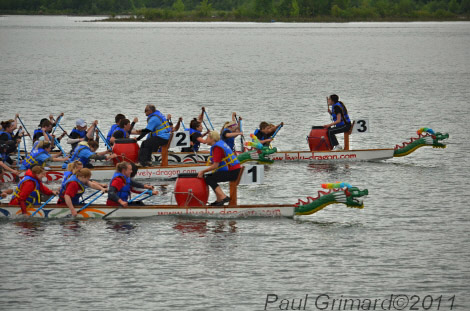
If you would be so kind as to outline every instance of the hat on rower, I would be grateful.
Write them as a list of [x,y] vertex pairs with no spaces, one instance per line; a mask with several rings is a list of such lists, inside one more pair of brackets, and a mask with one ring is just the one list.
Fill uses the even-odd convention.
[[84,127],[88,124],[82,119],[77,119],[76,122],[76,126],[83,127]]

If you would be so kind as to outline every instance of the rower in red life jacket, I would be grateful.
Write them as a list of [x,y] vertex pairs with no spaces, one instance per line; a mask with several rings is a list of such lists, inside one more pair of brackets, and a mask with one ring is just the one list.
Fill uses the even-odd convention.
[[51,190],[43,184],[41,180],[46,176],[46,171],[40,166],[36,166],[26,171],[24,176],[19,183],[16,188],[9,204],[12,205],[20,205],[23,214],[27,214],[27,208],[36,205],[40,205],[40,194],[42,193],[46,195],[57,195],[59,191]]
[[[351,129],[351,122],[349,117],[348,112],[344,104],[340,101],[338,95],[333,94],[327,97],[328,111],[332,118],[333,122],[329,124],[324,125],[324,128],[328,128],[328,137],[333,151],[334,150],[342,150],[342,146],[338,142],[336,138],[335,134],[347,132]],[[331,110],[329,109],[331,105]]]
[[[220,133],[220,139],[226,143],[231,149],[233,151],[235,151],[235,138],[240,135],[244,135],[243,134],[240,130],[239,124],[236,118],[236,114],[234,111],[232,114],[232,121],[225,122],[225,123]],[[239,118],[240,122],[242,119],[240,116]]]
[[69,177],[65,182],[61,188],[59,194],[59,199],[57,204],[63,205],[65,204],[70,209],[72,216],[76,216],[77,212],[74,205],[76,205],[80,203],[81,196],[83,195],[87,187],[102,191],[103,193],[107,191],[107,189],[96,183],[90,182],[91,175],[91,171],[87,168],[81,168]]
[[[144,184],[137,182],[131,178],[133,173],[133,169],[132,165],[128,162],[124,161],[116,165],[116,171],[113,176],[110,182],[108,189],[108,199],[106,204],[110,206],[118,206],[120,205],[124,207],[128,207],[128,201],[130,198],[130,194],[133,188],[153,189],[154,187],[150,185]],[[158,194],[158,191],[154,190],[152,192],[153,196],[154,195]],[[133,202],[133,204],[138,204],[138,202]]]
[[212,174],[205,176],[206,183],[212,188],[216,195],[216,201],[210,204],[212,206],[221,206],[230,201],[230,197],[226,195],[218,184],[218,182],[222,182],[233,181],[237,179],[240,173],[241,165],[233,151],[225,142],[220,139],[220,134],[215,131],[211,131],[206,139],[207,144],[211,146],[209,161],[210,161],[211,165],[198,173],[198,178],[203,178],[206,172],[212,172]]

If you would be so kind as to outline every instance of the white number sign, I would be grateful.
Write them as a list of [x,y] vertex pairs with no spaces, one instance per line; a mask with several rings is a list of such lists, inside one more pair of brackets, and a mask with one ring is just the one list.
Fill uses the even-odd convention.
[[369,124],[368,119],[357,119],[359,120],[355,120],[354,128],[352,133],[365,133],[369,132]]
[[174,133],[171,143],[170,148],[185,148],[190,147],[190,136],[189,131],[180,131],[182,132],[178,132]]
[[264,181],[264,165],[244,165],[245,168],[242,176],[240,182],[240,184],[246,185],[255,184],[262,184]]

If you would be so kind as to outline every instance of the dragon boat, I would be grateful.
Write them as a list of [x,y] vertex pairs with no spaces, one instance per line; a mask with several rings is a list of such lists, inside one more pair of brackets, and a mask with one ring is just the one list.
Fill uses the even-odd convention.
[[[373,149],[363,149],[349,150],[349,136],[351,132],[345,133],[344,144],[344,150],[331,151],[331,145],[328,139],[327,130],[322,127],[313,127],[307,139],[309,143],[310,151],[280,151],[265,147],[258,147],[258,163],[269,164],[276,162],[301,162],[350,161],[377,161],[390,159],[396,157],[403,157],[412,153],[422,147],[446,148],[445,140],[450,137],[448,133],[435,132],[429,128],[420,128],[417,132],[418,137],[411,137],[409,140],[397,145],[393,148]],[[201,152],[197,153],[170,153],[169,156],[170,161],[180,163],[195,163],[207,161],[210,153]],[[153,154],[154,160],[161,160],[161,153]],[[250,148],[256,144],[249,143]]]
[[[304,200],[300,199],[292,204],[263,204],[249,205],[237,203],[237,195],[232,190],[238,186],[239,180],[230,183],[231,200],[228,206],[207,206],[208,191],[207,186],[201,179],[189,180],[197,177],[187,175],[191,178],[181,178],[187,182],[178,188],[179,177],[175,186],[175,193],[176,205],[143,205],[123,207],[109,206],[101,204],[92,204],[79,211],[80,206],[76,206],[78,213],[77,218],[133,218],[163,216],[199,217],[222,218],[272,217],[282,217],[293,218],[299,216],[313,214],[332,204],[343,204],[348,207],[361,209],[365,206],[361,198],[368,195],[368,189],[362,190],[345,183],[322,184],[322,188],[329,190],[319,191],[315,197],[308,197]],[[39,206],[27,208],[27,215],[22,215],[20,207],[1,203],[0,208],[0,218],[17,218],[21,217],[32,218],[67,218],[71,216],[69,209],[63,205],[45,205],[41,210]]]
[[[157,160],[158,164],[146,167],[139,167],[138,171],[135,177],[137,179],[176,179],[179,174],[192,173],[197,173],[206,168],[206,163],[209,157],[207,153],[206,161],[202,161],[182,163],[170,164],[170,160],[168,147],[164,147]],[[116,143],[113,149],[114,153],[118,154],[118,158],[114,159],[115,164],[122,161],[137,162],[138,153],[139,147],[134,140],[122,139]],[[240,153],[238,153],[237,157],[241,164],[248,162],[263,164],[271,163],[267,156],[277,151],[276,149],[262,150],[255,149]],[[97,165],[91,168],[93,179],[98,180],[110,180],[115,172],[115,165]],[[45,167],[46,171],[46,182],[61,181],[66,170],[59,166]],[[25,171],[20,171],[19,177],[10,172],[6,172],[0,177],[0,181],[5,182],[12,182],[24,176]]]

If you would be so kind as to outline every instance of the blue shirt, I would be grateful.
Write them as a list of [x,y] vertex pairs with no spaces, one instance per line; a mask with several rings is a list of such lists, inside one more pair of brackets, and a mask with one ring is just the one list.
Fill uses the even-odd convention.
[[[159,127],[162,123],[159,117],[152,117],[148,122],[146,129],[147,129],[153,132],[155,129]],[[170,138],[171,133],[163,131],[160,131],[157,136],[167,140]]]
[[[36,161],[37,159],[38,163],[42,163],[46,162],[49,158],[51,158],[50,154],[42,153],[40,154],[36,157]],[[24,170],[27,168],[22,164],[21,163],[20,170]]]

